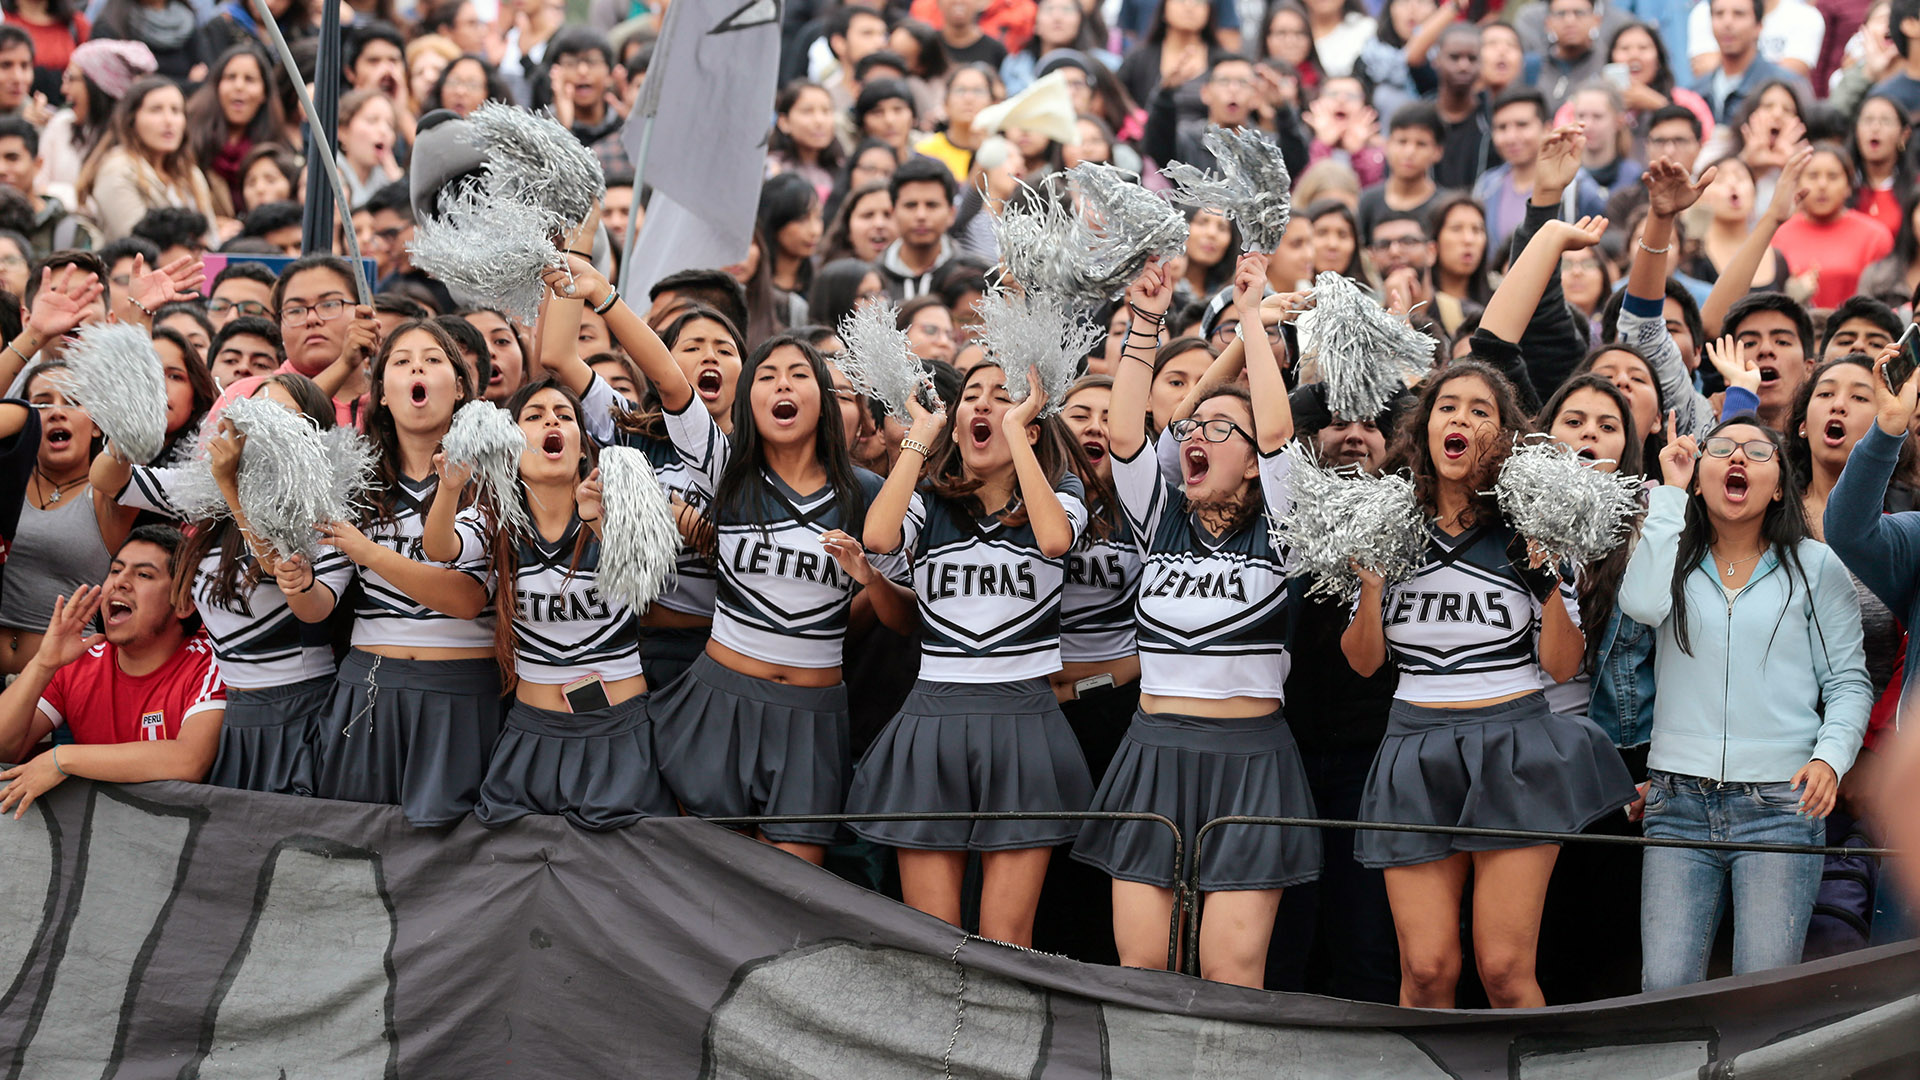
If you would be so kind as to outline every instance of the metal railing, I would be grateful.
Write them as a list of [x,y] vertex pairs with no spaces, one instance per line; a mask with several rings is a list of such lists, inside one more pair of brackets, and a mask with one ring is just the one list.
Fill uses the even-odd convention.
[[1536,843],[1585,843],[1646,848],[1683,848],[1700,850],[1789,854],[1889,857],[1897,853],[1888,848],[1669,839],[1629,835],[1563,832],[1294,817],[1225,816],[1206,821],[1193,837],[1190,862],[1184,837],[1178,825],[1166,816],[1144,812],[937,812],[885,814],[833,814],[713,817],[701,819],[717,826],[739,829],[771,825],[817,823],[849,824],[914,821],[1133,821],[1158,823],[1173,836],[1172,889],[1175,895],[1169,921],[1168,969],[1199,975],[1198,941],[1202,912],[1199,868],[1204,842],[1212,830],[1226,826],[1249,826],[1417,833],[1518,840]]

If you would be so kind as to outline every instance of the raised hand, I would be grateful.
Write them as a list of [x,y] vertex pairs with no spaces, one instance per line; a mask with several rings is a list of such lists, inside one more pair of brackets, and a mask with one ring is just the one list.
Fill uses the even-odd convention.
[[1607,229],[1609,222],[1607,218],[1598,215],[1584,217],[1575,222],[1549,221],[1541,228],[1540,235],[1547,235],[1560,245],[1562,252],[1586,249],[1599,244]]
[[1582,164],[1582,156],[1586,143],[1584,124],[1574,123],[1552,129],[1543,137],[1535,172],[1535,196],[1549,192],[1557,197],[1575,179]]
[[1158,256],[1151,258],[1125,293],[1125,301],[1132,311],[1154,316],[1163,316],[1170,305],[1174,290],[1165,266],[1161,262]]
[[373,308],[369,306],[356,306],[353,310],[353,318],[344,338],[340,361],[356,365],[363,364],[377,352],[380,344],[380,327]]
[[1379,135],[1378,114],[1371,107],[1364,107],[1348,125],[1339,147],[1350,154],[1358,152],[1374,141]]
[[1240,316],[1243,326],[1258,317],[1261,301],[1267,286],[1266,272],[1270,256],[1263,252],[1250,252],[1239,256],[1233,283],[1233,306]]
[[462,492],[472,480],[475,470],[472,464],[455,464],[449,463],[443,451],[434,453],[432,461],[433,468],[442,486],[454,493]]
[[1876,377],[1872,380],[1876,399],[1877,422],[1883,433],[1904,439],[1910,431],[1915,414],[1920,409],[1915,400],[1920,396],[1920,369],[1916,369],[1898,388],[1890,388],[1887,382],[1888,363],[1898,357],[1902,346],[1897,341],[1884,347],[1874,361]]
[[1741,387],[1757,395],[1762,379],[1757,366],[1747,358],[1745,346],[1729,334],[1714,342],[1708,342],[1705,348],[1708,359],[1729,387]]
[[578,300],[596,306],[604,301],[611,288],[605,276],[601,274],[586,260],[577,255],[567,254],[567,269],[550,268],[542,272],[543,279],[556,297],[568,300]]
[[1260,317],[1263,324],[1269,326],[1282,324],[1293,321],[1314,306],[1315,298],[1311,290],[1272,294],[1264,297],[1260,303]]
[[224,490],[237,481],[237,475],[247,437],[238,431],[230,420],[221,419],[217,434],[208,440],[207,449],[211,473]]
[[1691,179],[1686,169],[1670,158],[1662,157],[1651,164],[1642,179],[1649,196],[1650,213],[1658,216],[1672,217],[1693,205],[1718,173],[1716,167],[1707,168],[1696,182]]
[[164,304],[196,297],[205,280],[204,263],[197,256],[185,255],[162,267],[148,270],[143,256],[136,254],[127,295],[135,310],[134,317],[145,320],[150,312],[156,311]]
[[1797,210],[1806,193],[1802,180],[1805,169],[1812,155],[1811,148],[1803,148],[1793,153],[1783,164],[1765,215],[1776,226],[1785,221]]
[[103,592],[100,586],[80,586],[69,597],[57,597],[36,660],[49,667],[57,668],[76,661],[89,650],[106,640],[103,634],[87,635],[86,626],[101,608]]
[[1318,98],[1310,105],[1304,118],[1306,123],[1313,132],[1315,139],[1330,148],[1340,148],[1346,137],[1348,121],[1338,114],[1338,107],[1330,99]]
[[1666,426],[1667,444],[1660,453],[1659,460],[1664,483],[1684,490],[1690,485],[1699,453],[1698,446],[1692,435],[1675,435],[1676,421],[1674,411],[1669,411]]
[[93,274],[69,265],[60,269],[57,279],[52,268],[42,268],[40,287],[32,303],[27,325],[43,343],[59,338],[98,316],[92,305],[103,294],[104,286]]
[[936,409],[930,410],[921,402],[922,392],[910,395],[905,405],[910,421],[910,436],[930,446],[939,438],[947,423],[947,414],[944,400],[935,393],[930,380],[922,385],[925,396],[936,402]]
[[1024,400],[1015,404],[1004,416],[1003,428],[1011,438],[1024,440],[1026,428],[1035,422],[1041,410],[1048,400],[1046,391],[1037,370],[1030,367],[1027,373],[1028,395]]

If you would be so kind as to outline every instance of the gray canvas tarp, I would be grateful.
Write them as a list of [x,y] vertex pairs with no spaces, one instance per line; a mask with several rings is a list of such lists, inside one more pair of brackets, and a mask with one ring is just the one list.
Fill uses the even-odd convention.
[[1481,1078],[1561,1080],[1695,1077],[1703,1065],[1742,1078],[1908,1077],[1920,1072],[1920,959],[1912,944],[1661,995],[1519,1013],[1423,1012],[1223,987],[1172,974],[1094,967],[979,940],[754,842],[694,820],[659,820],[610,834],[586,834],[548,817],[501,829],[410,830],[394,809],[164,784],[118,788],[69,780],[19,820],[0,820],[0,1072],[33,1080],[189,1078],[419,1078],[938,1077]]

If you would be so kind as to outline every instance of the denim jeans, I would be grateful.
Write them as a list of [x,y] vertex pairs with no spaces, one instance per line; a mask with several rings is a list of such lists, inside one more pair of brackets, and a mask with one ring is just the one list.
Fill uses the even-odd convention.
[[[1819,855],[1648,848],[1643,861],[1641,921],[1644,991],[1664,989],[1702,981],[1722,911],[1723,895],[1731,884],[1734,922],[1733,970],[1736,975],[1788,966],[1799,961],[1824,865]],[[1652,771],[1647,795],[1644,831],[1648,837],[1807,845],[1824,841],[1824,822],[1798,815],[1799,793],[1784,782],[1762,783],[1727,782]]]

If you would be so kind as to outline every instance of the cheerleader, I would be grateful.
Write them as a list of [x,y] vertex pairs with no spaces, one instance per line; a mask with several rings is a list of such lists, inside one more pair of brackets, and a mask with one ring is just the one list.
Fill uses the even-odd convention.
[[[712,637],[686,675],[650,704],[662,775],[687,812],[700,816],[838,814],[844,805],[850,754],[847,690],[841,678],[842,644],[852,597],[865,584],[883,618],[909,626],[912,612],[904,591],[878,577],[849,530],[859,531],[881,478],[852,466],[824,358],[801,338],[784,334],[760,345],[745,365],[746,394],[734,397],[729,437],[712,414],[709,367],[689,375],[664,344],[586,263],[576,259],[571,273],[577,293],[596,308],[604,306],[609,325],[658,393],[670,439],[714,525],[718,573]],[[819,865],[839,829],[831,822],[764,826],[762,838]]]
[[[1061,667],[1059,634],[1064,562],[1086,528],[1087,512],[1071,439],[1057,419],[1038,419],[1046,397],[1035,374],[1025,401],[1012,403],[1000,367],[987,361],[970,367],[952,417],[908,402],[912,425],[895,466],[867,515],[863,540],[873,553],[910,552],[922,626],[920,674],[909,698],[860,761],[848,799],[849,813],[1082,811],[1091,797],[1091,776],[1047,680]],[[880,821],[852,826],[863,839],[897,848],[903,898],[913,906],[958,926],[967,852],[982,853],[981,936],[1030,946],[1035,911],[1052,848],[1078,833],[1072,821]]]
[[[1391,659],[1400,674],[1393,709],[1360,804],[1363,820],[1574,832],[1633,800],[1636,791],[1616,751],[1591,721],[1553,714],[1546,705],[1543,676],[1559,683],[1578,673],[1585,651],[1571,590],[1552,572],[1535,568],[1524,543],[1503,520],[1490,492],[1505,449],[1526,424],[1507,379],[1478,362],[1456,362],[1431,377],[1397,439],[1392,460],[1410,471],[1429,528],[1425,560],[1412,578],[1389,588],[1367,570],[1342,649],[1355,672],[1369,676]],[[1434,834],[1361,832],[1355,854],[1364,866],[1383,869],[1401,948],[1402,1006],[1452,1008],[1461,965],[1460,904],[1468,876],[1474,877],[1474,954],[1482,982],[1495,1008],[1544,1005],[1533,969],[1541,910],[1558,847],[1527,842]]]
[[[704,651],[712,632],[715,602],[715,564],[698,543],[683,541],[673,578],[642,617],[641,655],[652,686],[658,691],[677,681]],[[745,350],[739,331],[720,313],[702,305],[692,305],[667,324],[659,338],[695,395],[721,432],[732,431],[732,408]],[[656,401],[653,408],[616,416],[616,440],[645,452],[658,480],[669,493],[685,532],[696,534],[708,498],[674,448]]]
[[[550,377],[524,385],[506,405],[528,441],[519,467],[524,507],[532,526],[525,536],[495,531],[490,587],[495,598],[495,642],[503,681],[515,694],[483,780],[473,816],[484,826],[500,827],[529,814],[560,814],[582,829],[605,830],[676,812],[655,768],[638,640],[638,612],[599,591],[601,490],[594,449],[584,432],[579,398]],[[462,545],[451,514],[429,512],[424,549],[429,559],[452,561]],[[566,322],[567,303],[548,311],[549,322]],[[436,502],[455,497],[448,482],[436,494]]]
[[[476,397],[475,378],[448,332],[434,322],[410,320],[396,325],[373,363],[365,432],[377,450],[377,482],[357,523],[339,521],[322,524],[323,543],[350,559],[361,587],[354,593],[352,647],[338,671],[317,744],[317,794],[325,798],[399,805],[415,826],[451,825],[472,811],[499,728],[501,693],[492,619],[486,617],[487,545],[478,513],[460,511],[458,486],[439,499],[434,456],[457,408]],[[440,524],[458,536],[459,554],[446,565],[423,560],[423,539],[430,514],[455,520]]]
[[[218,754],[207,784],[304,796],[314,794],[313,729],[325,710],[335,671],[326,623],[352,574],[346,557],[326,550],[311,562],[300,555],[277,560],[250,536],[238,507],[237,476],[243,440],[225,423],[208,442],[209,465],[233,516],[196,522],[178,563],[184,569],[175,583],[175,605],[196,607],[212,643],[228,689],[228,710],[223,720]],[[130,466],[110,452],[95,458],[92,479],[98,489],[113,493],[119,504],[186,521],[171,495],[187,480],[186,469]],[[262,397],[300,414],[323,431],[335,426],[335,405],[310,379],[294,373],[238,381],[231,390],[237,396]]]
[[[1257,333],[1244,338],[1250,394],[1221,384],[1200,398],[1190,417],[1170,425],[1165,436],[1180,443],[1181,485],[1163,481],[1145,432],[1153,359],[1150,331],[1131,329],[1113,387],[1112,445],[1114,486],[1145,564],[1137,605],[1141,679],[1139,707],[1093,801],[1095,810],[1156,813],[1173,819],[1189,839],[1210,819],[1231,815],[1314,817],[1314,809],[1300,755],[1282,712],[1290,612],[1283,551],[1275,544],[1267,516],[1285,514],[1288,459],[1280,453],[1294,431],[1286,387],[1268,338]],[[1321,851],[1317,830],[1240,826],[1210,832],[1197,867],[1198,888],[1207,898],[1198,951],[1202,977],[1258,988],[1263,985],[1268,946],[1283,889],[1318,877]],[[1160,968],[1166,965],[1166,935],[1175,895],[1174,844],[1166,831],[1146,822],[1089,822],[1073,853],[1113,877],[1114,934],[1123,965]],[[1128,292],[1137,325],[1158,323],[1172,298],[1172,286],[1159,266],[1151,266]],[[1258,326],[1267,258],[1243,255],[1235,279],[1234,304],[1246,324]]]

